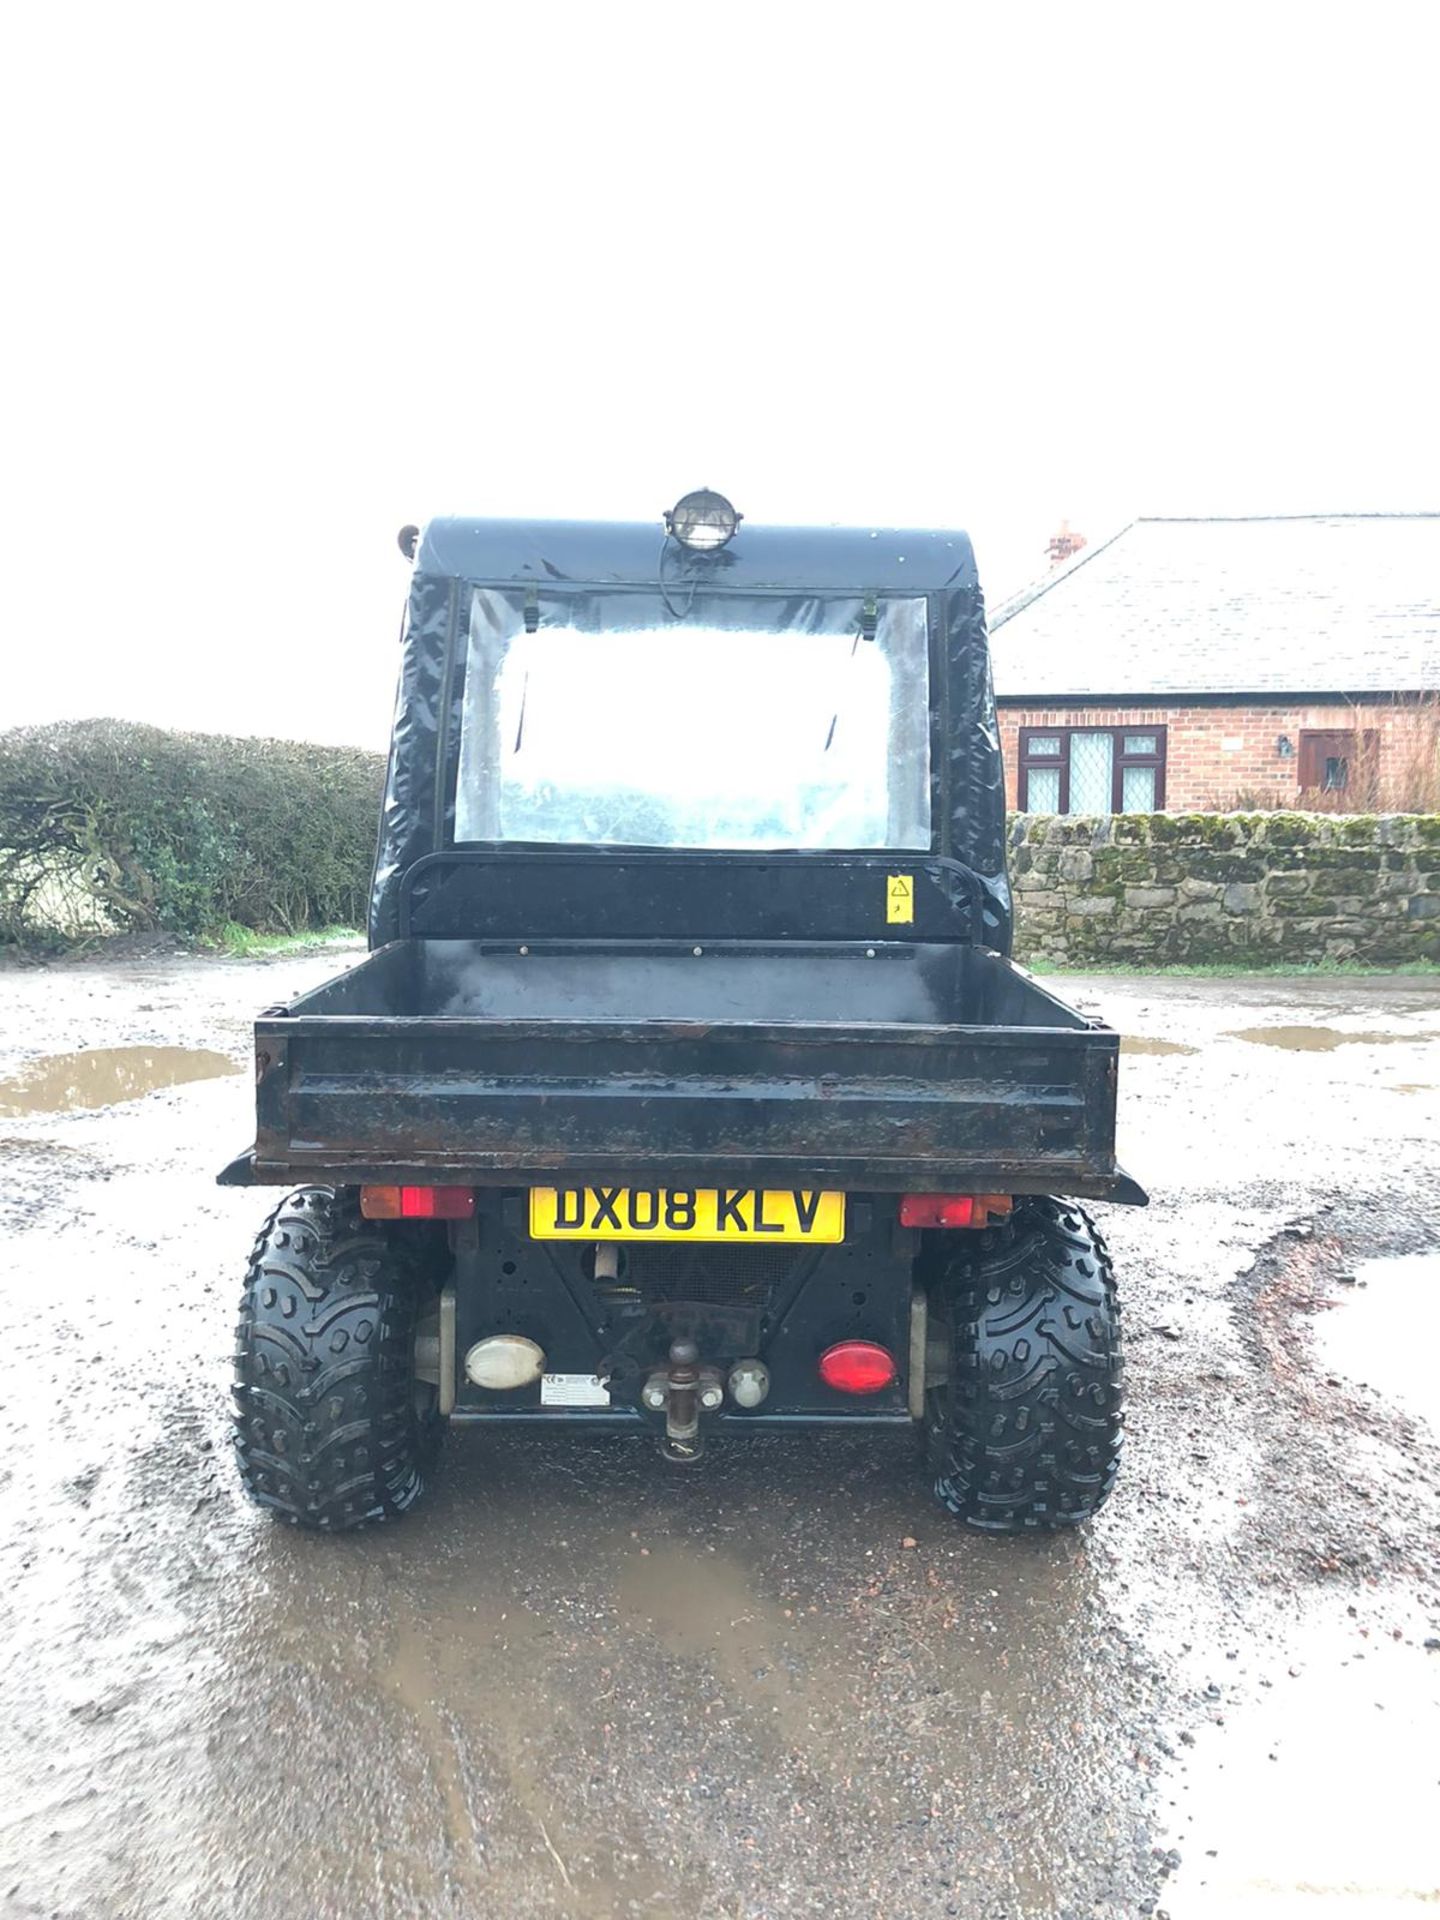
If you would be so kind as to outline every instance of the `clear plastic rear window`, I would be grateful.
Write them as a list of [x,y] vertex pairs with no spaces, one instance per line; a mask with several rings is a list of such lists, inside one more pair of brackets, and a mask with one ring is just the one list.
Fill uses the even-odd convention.
[[927,618],[925,599],[707,594],[683,586],[670,592],[473,590],[466,662],[454,831],[457,842],[529,842],[709,849],[926,849],[931,845]]

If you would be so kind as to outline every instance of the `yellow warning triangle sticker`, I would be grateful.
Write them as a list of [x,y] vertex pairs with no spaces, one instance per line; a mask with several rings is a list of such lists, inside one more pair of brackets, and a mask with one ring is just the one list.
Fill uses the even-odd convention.
[[907,876],[891,876],[889,889],[890,897],[894,899],[902,899],[910,897],[912,890],[912,879]]

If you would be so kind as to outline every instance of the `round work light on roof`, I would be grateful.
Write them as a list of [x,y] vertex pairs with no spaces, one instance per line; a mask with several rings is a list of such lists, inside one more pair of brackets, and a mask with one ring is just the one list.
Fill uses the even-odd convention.
[[743,517],[724,496],[708,489],[703,489],[685,495],[664,517],[667,532],[688,549],[698,552],[718,551],[733,537]]

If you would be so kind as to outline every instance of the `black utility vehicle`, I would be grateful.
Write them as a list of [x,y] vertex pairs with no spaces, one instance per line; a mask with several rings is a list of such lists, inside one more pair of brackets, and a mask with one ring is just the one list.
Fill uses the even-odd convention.
[[649,1429],[670,1459],[695,1461],[706,1438],[794,1426],[917,1430],[941,1502],[969,1525],[1003,1531],[1082,1522],[1108,1495],[1120,1445],[1120,1368],[1112,1265],[1079,1197],[1144,1203],[1113,1157],[1118,1036],[1067,1008],[1011,962],[1002,778],[979,581],[962,533],[747,528],[720,495],[689,495],[658,526],[441,520],[401,540],[415,561],[364,963],[256,1023],[257,1140],[221,1180],[290,1187],[254,1248],[238,1334],[236,1390],[240,1471],[252,1497],[299,1525],[341,1530],[411,1506],[445,1422]]

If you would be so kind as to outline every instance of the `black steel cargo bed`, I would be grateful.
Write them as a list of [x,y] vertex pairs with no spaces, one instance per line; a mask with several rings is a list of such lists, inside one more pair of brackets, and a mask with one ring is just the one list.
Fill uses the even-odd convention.
[[407,939],[382,948],[353,970],[256,1022],[258,1139],[225,1173],[226,1182],[537,1184],[551,1176],[641,1178],[651,1185],[723,1180],[792,1185],[801,1180],[857,1191],[940,1190],[1067,1193],[1135,1202],[1145,1198],[1113,1160],[1118,1035],[1070,1010],[1000,955],[961,944],[717,944],[706,949],[606,942],[519,947],[487,941]]

